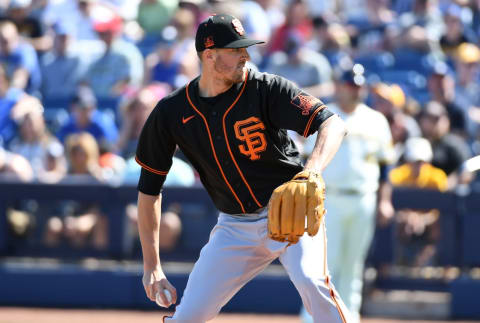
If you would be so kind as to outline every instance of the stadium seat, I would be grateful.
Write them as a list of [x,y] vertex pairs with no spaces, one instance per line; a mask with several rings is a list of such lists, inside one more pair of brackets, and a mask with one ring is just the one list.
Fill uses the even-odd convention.
[[415,71],[409,70],[402,70],[397,69],[393,70],[388,70],[378,73],[381,80],[386,83],[394,83],[398,84],[403,85],[408,88],[416,89],[417,90],[426,89],[427,85],[427,81],[425,76]]
[[407,49],[404,49],[393,52],[394,60],[394,64],[393,68],[399,70],[410,70],[415,71],[423,75],[427,75],[429,68],[429,64],[431,60],[431,56],[421,52]]
[[44,110],[44,117],[47,127],[51,133],[57,133],[62,125],[66,123],[68,121],[69,117],[69,113],[67,109],[63,108],[56,108],[54,109],[50,108]]
[[382,71],[387,70],[393,67],[395,62],[394,56],[388,52],[383,52],[381,53],[377,53],[374,55],[362,55],[355,58],[354,61],[356,63],[362,64],[365,68],[367,74],[377,73]]

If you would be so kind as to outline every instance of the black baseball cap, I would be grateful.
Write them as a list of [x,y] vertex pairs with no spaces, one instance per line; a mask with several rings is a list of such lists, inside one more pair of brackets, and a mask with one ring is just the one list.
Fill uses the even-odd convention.
[[220,14],[216,15],[210,16],[199,24],[196,35],[195,44],[197,52],[201,52],[206,49],[217,48],[245,48],[257,44],[264,43],[264,41],[250,39],[246,38],[245,31],[239,19],[227,14]]
[[364,74],[365,70],[363,66],[363,65],[357,63],[353,65],[353,67],[342,71],[339,78],[339,82],[346,83],[359,87],[363,86],[366,82],[366,80]]

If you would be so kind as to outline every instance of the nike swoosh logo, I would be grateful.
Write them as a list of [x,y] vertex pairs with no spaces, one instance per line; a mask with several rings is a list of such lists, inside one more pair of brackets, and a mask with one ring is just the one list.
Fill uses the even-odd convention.
[[187,118],[183,117],[182,119],[182,123],[185,124],[190,120],[196,116],[194,115],[188,117]]

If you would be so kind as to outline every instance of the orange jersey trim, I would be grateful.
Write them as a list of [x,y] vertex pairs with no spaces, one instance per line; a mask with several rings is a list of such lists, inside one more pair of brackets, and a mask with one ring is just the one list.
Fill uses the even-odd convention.
[[326,230],[325,215],[323,218],[324,243],[324,263],[323,261],[324,267],[324,276],[325,274],[328,278],[328,273],[327,256],[327,245]]
[[307,137],[312,123],[316,115],[322,110],[327,107],[324,105],[322,105],[316,109],[312,115],[311,115],[306,127],[303,134],[303,137]]
[[135,159],[138,164],[143,168],[155,174],[165,176],[168,174],[168,171],[160,171],[152,168],[143,163],[139,160],[137,156],[135,156]]
[[325,280],[326,287],[329,289],[329,293],[338,311],[343,323],[347,323],[345,316],[337,299],[335,292],[333,288],[330,284],[330,278],[328,274],[327,263],[327,245],[326,230],[325,217],[323,220],[324,242],[324,273],[326,277]]
[[330,295],[338,311],[343,323],[347,323],[345,316],[342,310],[341,309],[340,305],[338,302],[334,289],[331,287],[330,282],[329,276],[327,276],[325,280],[325,282],[327,286],[329,289]]
[[239,94],[235,100],[231,105],[226,111],[223,116],[223,120],[222,120],[224,135],[229,153],[234,164],[247,188],[252,197],[257,205],[257,206],[261,208],[262,206],[258,201],[243,174],[235,159],[230,147],[227,135],[225,123],[225,120],[228,113],[235,105],[243,93],[244,90],[246,86],[248,76],[248,72],[247,70],[245,77],[245,81],[241,90]]
[[[247,213],[241,201],[231,186],[226,177],[220,164],[214,148],[212,138],[207,121],[205,117],[195,106],[191,100],[189,93],[189,87],[190,83],[188,83],[186,87],[186,93],[187,99],[192,108],[198,113],[203,120],[206,127],[210,142],[213,155],[219,169],[224,180],[237,201],[240,205],[243,213]],[[246,79],[245,82],[246,84]]]

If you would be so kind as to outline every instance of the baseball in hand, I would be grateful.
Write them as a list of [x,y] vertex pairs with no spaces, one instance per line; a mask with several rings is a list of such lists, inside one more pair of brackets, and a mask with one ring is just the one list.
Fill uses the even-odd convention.
[[156,301],[157,305],[161,306],[166,308],[170,306],[172,302],[172,298],[170,292],[166,289],[163,290],[165,294],[168,301],[168,304],[165,304],[163,303],[161,298],[159,292],[157,292],[156,297]]

